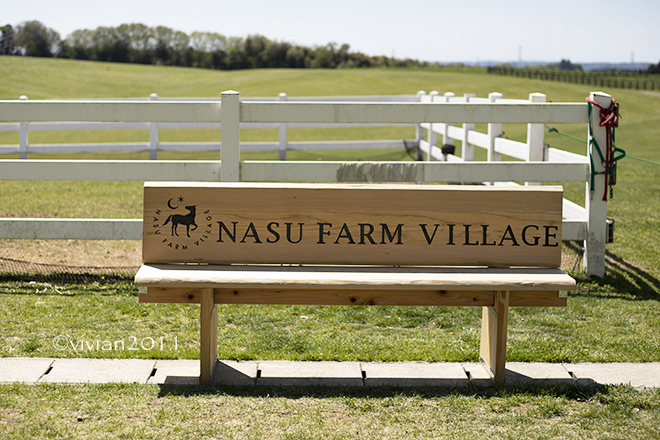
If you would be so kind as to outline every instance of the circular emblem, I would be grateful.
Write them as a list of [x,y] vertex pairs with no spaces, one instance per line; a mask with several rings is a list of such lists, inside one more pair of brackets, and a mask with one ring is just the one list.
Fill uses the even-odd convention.
[[212,218],[209,210],[200,210],[197,204],[192,201],[187,201],[183,196],[171,197],[162,208],[156,210],[153,217],[152,227],[154,228],[156,236],[161,237],[161,245],[168,247],[174,250],[179,250],[183,251],[188,250],[193,246],[199,246],[206,241],[210,240],[213,227]]

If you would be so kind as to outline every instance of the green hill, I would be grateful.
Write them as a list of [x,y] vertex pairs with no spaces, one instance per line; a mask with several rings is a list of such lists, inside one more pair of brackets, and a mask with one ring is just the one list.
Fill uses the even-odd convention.
[[[548,101],[583,102],[592,86],[489,75],[482,69],[280,69],[224,71],[157,66],[4,56],[0,58],[0,99],[15,99],[26,94],[30,99],[147,97],[151,93],[157,93],[162,97],[213,97],[225,90],[237,90],[244,96],[275,96],[282,91],[292,96],[331,96],[415,94],[418,90],[476,94],[481,97],[497,90],[509,98],[525,98],[532,92],[546,93]],[[657,250],[660,246],[660,167],[628,158],[620,162],[618,184],[608,212],[617,220],[616,243],[610,247],[622,257],[639,263],[656,272],[660,266],[660,257]],[[632,155],[660,163],[660,93],[615,89],[607,91],[620,103],[623,117],[620,128],[616,132],[617,145]],[[94,139],[74,138],[73,132],[43,132],[29,135],[31,142],[90,142]],[[548,132],[545,142],[551,146],[585,154],[586,148],[582,143]],[[354,139],[372,136],[387,137],[399,133],[375,130],[351,131],[343,128],[345,136]],[[582,125],[557,127],[582,139],[586,139],[586,128]],[[309,135],[301,131],[289,138],[295,140],[335,136],[328,131]],[[0,133],[0,144],[17,143],[17,133]],[[509,137],[524,136],[524,127],[504,127]],[[163,141],[180,140],[181,133],[163,134]],[[245,140],[267,140],[259,135],[247,135]],[[117,141],[132,141],[130,135]],[[265,135],[276,138],[276,132]]]
[[489,92],[498,91],[510,98],[526,98],[529,93],[539,91],[547,94],[550,100],[581,100],[589,91],[585,86],[554,83],[485,74],[485,69],[380,69],[258,69],[227,71],[218,71],[202,69],[71,60],[0,56],[0,99],[16,99],[21,95],[27,95],[30,99],[147,97],[152,93],[170,97],[216,97],[224,90],[236,90],[245,96],[275,96],[283,91],[290,96],[327,96],[415,94],[419,90],[444,92],[451,91],[457,94],[470,93],[485,97]]

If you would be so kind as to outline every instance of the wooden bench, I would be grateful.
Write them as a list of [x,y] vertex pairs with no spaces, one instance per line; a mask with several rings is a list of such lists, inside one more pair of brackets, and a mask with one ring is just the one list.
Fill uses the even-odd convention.
[[200,303],[200,383],[211,382],[217,351],[217,304],[468,306],[483,307],[480,360],[497,384],[504,384],[508,307],[566,306],[566,291],[575,290],[575,281],[559,268],[561,257],[562,187],[537,186],[531,187],[454,186],[401,184],[387,185],[213,183],[145,183],[144,196],[143,264],[134,280],[140,290],[140,303]]

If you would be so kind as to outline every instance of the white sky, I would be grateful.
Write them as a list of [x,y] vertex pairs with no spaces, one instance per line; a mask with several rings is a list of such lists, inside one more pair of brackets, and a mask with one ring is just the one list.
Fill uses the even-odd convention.
[[249,34],[260,34],[272,40],[281,40],[308,46],[323,45],[329,42],[348,43],[353,51],[360,51],[370,55],[383,55],[432,61],[516,61],[521,53],[523,61],[558,61],[563,58],[576,62],[630,62],[634,52],[634,61],[656,63],[660,60],[660,0],[555,0],[551,1],[525,0],[455,0],[451,1],[437,0],[314,0],[118,0],[106,1],[84,0],[3,0],[0,9],[0,25],[36,20],[59,32],[63,38],[74,30],[139,22],[152,26],[163,25],[189,34],[194,31],[218,32],[227,36],[245,37]]

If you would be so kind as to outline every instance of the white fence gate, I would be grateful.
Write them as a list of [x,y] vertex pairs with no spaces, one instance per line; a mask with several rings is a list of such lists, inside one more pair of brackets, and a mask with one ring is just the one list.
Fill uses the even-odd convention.
[[[604,276],[607,202],[594,195],[604,192],[605,176],[597,173],[593,189],[589,182],[593,171],[604,171],[599,163],[591,164],[587,157],[543,146],[543,124],[589,123],[586,103],[546,103],[544,94],[531,94],[529,100],[508,100],[493,92],[488,98],[420,93],[416,97],[353,99],[292,100],[283,95],[274,100],[241,100],[237,91],[222,92],[220,100],[161,100],[154,96],[150,100],[0,101],[0,123],[0,131],[19,131],[19,145],[0,148],[27,158],[30,151],[86,151],[149,150],[151,159],[156,159],[158,149],[222,150],[222,161],[113,161],[0,159],[0,180],[157,181],[356,182],[486,182],[490,184],[517,182],[536,184],[543,182],[585,182],[585,208],[564,200],[563,240],[585,241],[584,267],[590,275]],[[286,140],[286,128],[329,126],[379,125],[417,125],[417,139],[411,141],[428,160],[415,162],[366,162],[240,161],[240,149],[277,149],[284,160],[287,150],[300,148],[317,149],[403,147],[406,141],[370,141],[331,143],[293,143]],[[142,219],[28,219],[0,218],[0,238],[51,239],[141,239]],[[139,144],[55,145],[33,146],[28,145],[28,130],[61,130],[65,129],[150,128],[150,142]],[[192,144],[166,144],[158,142],[158,128],[221,128],[220,143]],[[240,127],[279,129],[278,143],[240,144]],[[498,137],[503,123],[527,124],[527,143],[521,143]],[[591,122],[593,136],[601,146],[605,144],[606,131],[599,126],[596,113]],[[451,145],[455,139],[462,142],[461,158],[442,150],[441,145]],[[487,149],[487,162],[474,162],[474,147]],[[600,92],[590,97],[607,106],[612,98]],[[476,123],[488,123],[487,134],[473,130]],[[502,161],[503,154],[523,161]]]

